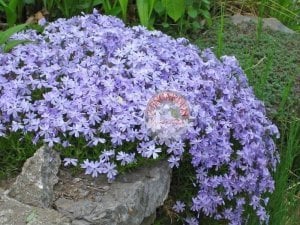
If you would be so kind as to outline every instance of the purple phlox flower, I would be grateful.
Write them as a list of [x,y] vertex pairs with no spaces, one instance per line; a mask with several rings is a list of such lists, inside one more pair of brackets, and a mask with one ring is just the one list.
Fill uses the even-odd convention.
[[111,161],[109,160],[115,156],[115,150],[105,150],[104,148],[104,150],[99,157],[100,161],[102,162],[106,162]]
[[185,209],[185,205],[186,207],[185,203],[184,203],[180,201],[176,201],[176,202],[172,208],[175,212],[180,213],[184,211]]
[[100,143],[102,143],[102,144],[106,142],[107,141],[103,138],[95,137],[87,144],[90,146],[96,146]]
[[86,161],[85,159],[81,165],[80,163],[81,168],[86,169],[86,171],[89,167],[90,169],[90,162],[87,158]]
[[161,152],[161,148],[156,148],[154,140],[149,142],[141,142],[137,150],[143,157],[156,159],[159,155],[157,154]]
[[185,146],[183,141],[181,140],[177,141],[170,142],[169,144],[166,145],[169,147],[167,151],[170,154],[172,154],[176,156],[181,156],[183,154],[184,150],[184,146]]
[[126,136],[120,132],[119,131],[115,131],[117,132],[111,133],[111,142],[116,145],[121,145],[122,143],[126,138]]
[[120,161],[121,161],[121,165],[124,165],[129,164],[135,161],[135,153],[126,153],[122,151],[120,153],[119,151],[116,157],[117,160]]
[[45,18],[44,17],[38,20],[38,24],[41,26],[45,26],[47,22]]
[[147,149],[145,155],[146,153],[146,157],[148,158],[152,157],[154,159],[158,158],[159,155],[157,155],[161,152],[161,148],[156,148],[156,146],[154,145],[150,145]]
[[14,121],[12,121],[12,126],[11,130],[15,132],[15,131],[23,129],[24,127],[21,123]]
[[43,140],[47,143],[48,143],[48,145],[49,147],[53,147],[55,143],[60,143],[60,138],[58,137],[47,137]]
[[84,164],[81,164],[81,168],[84,168],[85,170],[85,174],[90,175],[92,175],[92,177],[98,177],[98,174],[100,174],[104,173],[105,169],[104,171],[104,164],[98,161],[92,161],[86,160],[82,163]]
[[4,128],[3,124],[0,123],[0,137],[3,136],[5,136],[5,126]]
[[180,157],[172,155],[168,160],[169,164],[171,168],[175,167],[178,168],[179,166]]
[[217,194],[213,192],[211,193],[207,193],[207,191],[199,191],[197,197],[193,198],[192,201],[193,201],[193,205],[191,209],[194,211],[199,211],[201,210],[205,215],[209,216],[213,215],[216,210],[217,207],[223,205],[224,205],[224,201],[222,197],[218,196]]
[[70,166],[68,165],[77,166],[78,160],[79,159],[73,158],[64,158],[63,163],[64,161],[64,166]]
[[255,196],[252,196],[250,204],[253,208],[254,209],[258,208],[260,205],[260,200],[262,200],[258,197],[254,195]]
[[187,225],[199,225],[199,221],[194,217],[190,217],[192,218],[186,218],[185,221]]
[[93,14],[97,15],[98,14],[98,10],[95,8],[93,8]]
[[70,147],[72,145],[68,142],[70,141],[63,141],[62,144],[62,146],[66,148],[66,147]]
[[69,128],[70,130],[70,135],[74,135],[75,137],[79,137],[80,133],[84,131],[83,128],[82,124],[77,123],[75,124],[71,127]]
[[113,163],[107,162],[106,164],[105,162],[104,173],[108,174],[107,175],[107,177],[110,181],[114,180],[117,174],[118,173],[116,169],[116,165]]
[[264,207],[260,206],[259,206],[256,212],[257,215],[260,221],[265,221],[266,224],[269,224],[269,218],[270,218],[268,214],[267,213],[266,209]]
[[267,127],[266,128],[270,133],[271,135],[275,135],[276,138],[279,138],[280,136],[279,130],[278,130],[277,126],[276,126],[273,124],[272,124]]

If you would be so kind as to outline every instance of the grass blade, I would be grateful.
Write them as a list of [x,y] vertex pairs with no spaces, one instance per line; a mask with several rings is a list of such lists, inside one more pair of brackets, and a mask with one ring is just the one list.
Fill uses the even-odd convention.
[[10,37],[14,34],[23,30],[27,27],[27,24],[20,24],[22,25],[18,25],[10,28],[5,31],[0,33],[0,45],[3,44],[5,44]]
[[128,4],[128,0],[119,0],[120,6],[121,6],[122,16],[123,20],[126,21],[127,13]]
[[5,43],[4,52],[8,52],[16,46],[18,45],[28,43],[33,41],[27,40],[11,40],[13,41],[9,41],[6,45]]
[[148,0],[137,0],[137,5],[138,13],[140,20],[140,21],[143,26],[149,27],[149,7]]
[[224,39],[223,41],[224,35],[224,24],[225,8],[225,3],[221,3],[221,16],[219,28],[217,34],[217,56],[220,57],[221,57],[223,49],[223,45]]

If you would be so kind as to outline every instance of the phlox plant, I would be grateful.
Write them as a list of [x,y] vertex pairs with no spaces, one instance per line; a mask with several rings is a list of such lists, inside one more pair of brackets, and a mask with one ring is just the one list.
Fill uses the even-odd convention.
[[[33,30],[22,31],[11,37],[15,39],[27,39],[33,41],[24,45],[17,46],[8,53],[0,52],[0,135],[4,136],[12,132],[21,132],[33,135],[33,143],[41,141],[51,146],[74,147],[79,139],[86,147],[111,146],[98,152],[98,159],[77,160],[76,156],[64,159],[65,166],[79,164],[89,174],[96,178],[99,174],[104,174],[112,181],[118,173],[117,165],[126,165],[135,161],[138,157],[157,158],[162,154],[168,154],[171,167],[178,167],[185,151],[189,152],[196,177],[197,194],[189,203],[178,203],[176,209],[180,212],[189,207],[199,218],[203,214],[212,218],[228,220],[231,225],[244,225],[247,217],[243,215],[244,207],[252,207],[262,223],[268,223],[268,216],[265,209],[267,202],[266,193],[274,191],[274,183],[271,174],[275,169],[279,158],[273,139],[279,136],[277,127],[268,120],[263,103],[256,98],[242,70],[234,57],[224,56],[219,59],[208,49],[202,51],[183,38],[174,39],[158,31],[149,31],[142,26],[126,27],[122,21],[114,17],[101,15],[96,11],[90,15],[84,15],[49,23],[41,34]],[[146,124],[144,116],[148,101],[158,92],[167,90],[177,92],[186,99],[190,106],[190,125],[180,138],[165,142],[158,137],[152,136]],[[186,223],[197,224],[198,217],[185,219]],[[135,146],[128,150],[125,146]]]

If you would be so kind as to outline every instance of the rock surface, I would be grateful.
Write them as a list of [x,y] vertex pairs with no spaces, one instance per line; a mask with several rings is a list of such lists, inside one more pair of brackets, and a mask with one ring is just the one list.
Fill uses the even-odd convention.
[[[278,31],[292,34],[296,32],[283,25],[280,21],[275,18],[264,18],[262,19],[263,23],[263,28],[268,28],[274,31]],[[244,23],[251,22],[258,23],[258,18],[253,16],[246,16],[238,14],[235,15],[231,17],[233,24],[238,25]]]
[[38,207],[50,207],[52,204],[54,195],[53,191],[53,187],[58,181],[57,175],[61,161],[58,153],[47,147],[42,147],[37,150],[33,157],[29,158],[25,163],[20,174],[9,190],[8,195],[13,198],[25,204]]
[[161,161],[156,163],[151,166],[146,166],[120,176],[113,183],[108,183],[106,177],[99,177],[95,179],[83,174],[73,176],[71,170],[63,168],[59,170],[61,161],[58,153],[46,147],[42,147],[30,158],[25,163],[21,173],[8,190],[4,191],[0,188],[0,225],[92,225],[152,225],[155,219],[157,207],[161,206],[167,197],[169,190],[171,178],[171,171],[167,161]]
[[142,225],[152,225],[154,222],[156,218],[156,212],[153,213],[153,214],[146,218],[145,218],[141,224]]
[[71,221],[67,218],[54,210],[49,209],[45,209],[26,205],[8,197],[4,192],[4,191],[0,189],[0,225],[71,225]]
[[74,179],[65,171],[61,171],[62,179],[55,188],[57,199],[55,202],[55,206],[58,211],[73,220],[72,225],[140,225],[148,225],[154,222],[155,216],[156,208],[161,205],[167,197],[169,190],[171,175],[171,170],[166,162],[161,162],[150,167],[141,168],[131,173],[120,176],[117,180],[110,184],[103,179],[99,178],[93,180],[83,176]]

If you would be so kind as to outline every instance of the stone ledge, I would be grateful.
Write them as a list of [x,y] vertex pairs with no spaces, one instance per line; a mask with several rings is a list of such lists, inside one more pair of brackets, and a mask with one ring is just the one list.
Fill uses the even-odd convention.
[[[278,20],[275,18],[262,18],[263,26],[264,29],[268,28],[274,31],[279,31],[284,33],[295,34],[293,33],[297,33],[284,25]],[[235,15],[231,17],[232,22],[234,25],[238,25],[242,23],[247,23],[251,22],[258,23],[258,18],[254,16],[246,16],[238,14]]]
[[116,181],[108,183],[106,177],[99,177],[95,179],[83,174],[73,176],[70,169],[60,168],[60,159],[58,153],[46,147],[42,147],[30,158],[25,163],[21,173],[13,184],[8,186],[6,192],[0,188],[0,225],[108,225],[151,225],[155,219],[156,211],[157,207],[161,206],[168,195],[171,179],[171,169],[167,161],[159,161],[150,166],[141,167],[129,173],[119,175]]
[[17,201],[17,200],[8,197],[4,191],[0,189],[0,225],[71,225],[71,220],[56,211],[52,209],[47,209],[30,206]]
[[138,169],[135,171],[121,176],[111,184],[107,183],[105,179],[98,178],[94,180],[85,176],[81,176],[74,178],[66,171],[61,171],[60,175],[61,179],[55,189],[57,199],[54,204],[56,209],[73,221],[73,225],[77,224],[90,225],[96,224],[107,225],[129,225],[151,224],[155,217],[156,208],[162,205],[168,194],[171,178],[171,170],[167,162],[159,162],[152,166]]

